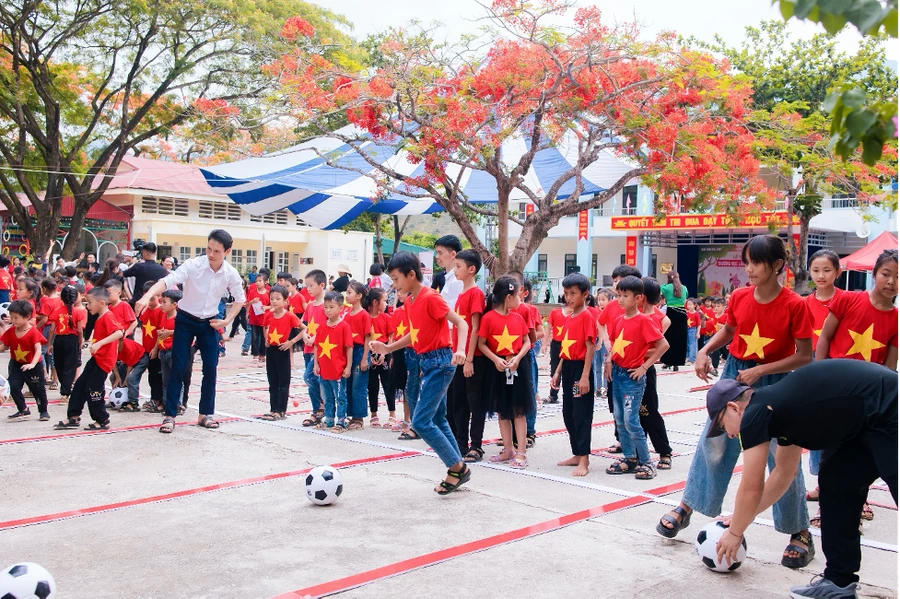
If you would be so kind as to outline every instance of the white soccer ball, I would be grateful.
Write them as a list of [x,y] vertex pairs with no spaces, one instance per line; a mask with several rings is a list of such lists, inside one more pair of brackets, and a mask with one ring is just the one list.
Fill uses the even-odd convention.
[[703,563],[711,570],[722,573],[727,573],[738,569],[746,557],[747,545],[745,536],[738,549],[736,559],[730,566],[724,561],[720,563],[717,559],[716,544],[728,528],[720,521],[713,521],[704,526],[698,534],[695,544],[695,548]]
[[11,394],[10,386],[8,380],[0,374],[0,398],[4,401],[10,398]]
[[127,388],[120,387],[112,390],[108,397],[108,405],[114,409],[118,409],[128,402],[128,392]]
[[330,466],[318,466],[310,471],[305,480],[306,494],[308,499],[313,503],[317,505],[328,505],[334,503],[341,494],[343,489],[343,483],[341,474],[337,469]]
[[56,587],[54,579],[46,569],[35,563],[18,563],[7,568],[0,573],[0,596],[4,599],[46,599],[55,597]]
[[3,317],[8,317],[9,312],[8,307],[9,309],[10,302],[2,302],[4,303],[0,303],[0,319],[5,318]]

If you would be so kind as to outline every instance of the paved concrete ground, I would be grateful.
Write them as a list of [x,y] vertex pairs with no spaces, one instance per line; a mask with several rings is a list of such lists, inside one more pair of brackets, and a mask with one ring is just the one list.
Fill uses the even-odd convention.
[[[602,473],[610,458],[595,456],[589,476],[575,480],[555,463],[569,454],[559,406],[543,406],[538,421],[539,439],[526,471],[482,465],[475,469],[471,483],[450,497],[438,498],[431,489],[444,471],[422,442],[401,442],[389,431],[371,429],[337,436],[301,428],[302,413],[273,424],[251,418],[268,410],[265,372],[239,356],[239,343],[232,342],[220,367],[217,405],[221,418],[234,417],[215,432],[192,426],[197,412],[191,410],[172,436],[157,434],[158,416],[147,414],[114,414],[110,433],[58,433],[36,420],[0,425],[0,567],[22,560],[40,562],[55,575],[61,598],[140,597],[258,597],[318,595],[340,592],[349,597],[517,596],[522,597],[787,597],[788,586],[805,583],[825,566],[821,553],[806,571],[791,571],[778,564],[787,539],[762,521],[748,531],[749,557],[738,572],[724,576],[707,571],[693,551],[693,538],[708,519],[697,515],[690,528],[675,540],[664,540],[653,531],[657,520],[679,498],[703,419],[703,394],[687,390],[700,384],[690,371],[660,376],[661,405],[677,452],[673,469],[648,482]],[[888,492],[876,488],[870,495],[877,517],[865,526],[865,541],[880,547],[863,547],[863,596],[897,597],[897,513]],[[343,464],[345,491],[337,505],[315,507],[304,498],[303,471],[318,464]],[[593,446],[600,451],[612,441],[611,417],[603,399],[596,404]],[[292,411],[309,411],[308,395],[295,372]],[[64,417],[65,406],[50,405],[53,422]],[[498,436],[497,422],[488,422],[486,435]],[[732,484],[725,506],[730,510],[737,484]],[[193,400],[195,406],[200,378],[198,359]],[[542,370],[540,389],[545,394],[549,378]],[[9,403],[0,410],[2,418],[12,412]]]

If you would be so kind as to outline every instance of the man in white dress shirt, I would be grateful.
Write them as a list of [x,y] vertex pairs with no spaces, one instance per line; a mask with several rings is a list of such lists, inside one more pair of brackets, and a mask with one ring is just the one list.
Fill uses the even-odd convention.
[[[216,229],[209,234],[206,255],[187,260],[180,267],[158,282],[135,304],[135,311],[139,316],[153,296],[161,293],[173,285],[182,284],[184,297],[178,304],[172,348],[172,365],[166,391],[165,417],[159,432],[172,433],[182,393],[183,369],[191,367],[191,347],[195,339],[202,359],[202,377],[198,424],[205,428],[218,428],[219,424],[214,419],[216,378],[219,353],[217,330],[226,328],[238,314],[245,301],[241,276],[226,260],[231,250],[233,241],[231,235],[224,230]],[[232,293],[234,301],[224,320],[218,319],[219,301],[226,289]]]
[[435,258],[438,265],[444,270],[445,280],[444,287],[439,291],[451,311],[455,310],[457,298],[462,292],[464,286],[462,282],[457,280],[454,273],[455,261],[456,254],[462,250],[461,242],[455,235],[446,235],[435,241]]

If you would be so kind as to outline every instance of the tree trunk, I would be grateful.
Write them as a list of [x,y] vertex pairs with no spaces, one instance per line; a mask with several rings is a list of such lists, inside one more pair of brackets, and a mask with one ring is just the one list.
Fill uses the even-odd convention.
[[509,238],[509,196],[510,190],[506,184],[498,182],[497,223],[497,260],[492,266],[492,274],[497,275],[501,275],[510,271]]
[[86,214],[90,207],[96,200],[85,203],[79,202],[74,202],[73,213],[67,235],[61,251],[61,254],[66,261],[71,261],[74,257],[76,248],[83,233],[84,226],[86,219]]
[[799,248],[797,252],[796,262],[798,262],[798,268],[794,270],[794,291],[799,294],[804,292],[808,289],[809,275],[806,267],[808,260],[808,242],[810,219],[801,215],[800,220],[800,235]]
[[34,261],[37,264],[41,264],[50,259],[48,255],[58,232],[59,222],[59,216],[57,212],[51,214],[48,207],[43,207],[39,209],[35,206],[35,224],[28,236],[28,240],[30,244],[30,251]]
[[401,239],[404,231],[410,220],[411,216],[406,216],[401,227],[398,216],[393,216],[394,234],[394,240],[392,256],[396,254],[399,250]]
[[547,236],[550,229],[557,224],[558,220],[554,220],[549,210],[536,210],[526,219],[518,240],[509,258],[508,269],[524,271],[525,267]]
[[384,258],[382,244],[381,222],[382,216],[381,214],[376,214],[374,218],[375,245],[376,247],[376,261],[380,264],[384,265]]

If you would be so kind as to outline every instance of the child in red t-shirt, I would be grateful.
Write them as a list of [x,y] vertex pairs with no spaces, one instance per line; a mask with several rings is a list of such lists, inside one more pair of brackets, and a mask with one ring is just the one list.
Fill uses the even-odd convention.
[[[117,361],[125,367],[124,377],[118,367],[112,371],[112,382],[113,388],[120,388],[127,387],[127,381],[134,368],[146,354],[143,345],[131,339],[121,339],[118,344]],[[132,412],[141,411],[136,401],[132,402],[126,401],[119,409],[119,411],[128,412]],[[110,404],[106,407],[112,407]]]
[[333,432],[340,433],[345,431],[347,427],[346,417],[347,401],[345,379],[350,378],[353,351],[352,332],[350,326],[339,316],[344,302],[341,294],[334,292],[327,292],[324,297],[323,308],[327,320],[319,325],[315,338],[314,365],[315,373],[320,382],[325,404],[324,420],[317,424],[317,428],[330,428]]
[[[560,343],[563,337],[562,334],[563,326],[571,311],[567,304],[562,307],[552,310],[548,316],[545,325],[545,339],[550,339],[550,343],[543,346],[542,351],[545,355],[549,349],[550,360],[550,370],[551,376],[556,370],[560,361]],[[558,404],[559,389],[551,387],[547,403],[552,404]]]
[[0,336],[0,352],[10,350],[8,377],[11,395],[18,411],[8,416],[7,420],[11,422],[29,418],[31,414],[22,392],[23,386],[27,385],[36,401],[41,421],[49,420],[44,371],[40,366],[42,345],[46,345],[46,339],[31,323],[33,316],[33,308],[27,300],[15,300],[8,306],[9,322],[0,323],[3,332]]
[[302,425],[306,427],[317,425],[323,420],[324,414],[320,382],[315,370],[315,341],[319,327],[324,325],[327,319],[323,307],[323,299],[327,282],[327,277],[323,271],[316,269],[309,272],[304,279],[305,287],[300,293],[305,294],[310,298],[305,308],[302,320],[306,327],[303,335],[304,345],[303,352],[305,364],[304,378],[310,398],[313,412],[311,416],[303,420]]
[[87,402],[90,415],[94,421],[84,428],[88,430],[109,430],[109,417],[105,407],[105,385],[106,377],[116,365],[117,342],[124,337],[123,328],[109,310],[107,304],[110,298],[110,294],[105,287],[96,287],[87,294],[87,306],[89,311],[98,316],[88,347],[91,357],[85,365],[81,374],[74,384],[67,411],[67,419],[58,423],[54,428],[58,430],[74,429],[80,427],[80,418],[85,404]]
[[[727,324],[728,317],[726,313],[727,307],[727,301],[722,297],[716,297],[712,299],[713,309],[713,314],[707,318],[707,326],[710,333],[710,338]],[[718,368],[722,359],[727,359],[727,346],[723,346],[715,350],[707,352],[712,366],[712,376],[719,376]]]
[[[388,264],[388,271],[399,293],[408,295],[406,306],[410,329],[410,334],[388,345],[381,342],[371,342],[371,350],[385,355],[410,343],[418,356],[418,367],[421,373],[421,389],[415,405],[411,407],[413,421],[412,428],[435,452],[448,468],[447,477],[433,490],[441,495],[449,494],[471,479],[471,471],[463,461],[456,441],[446,417],[446,393],[457,366],[465,363],[466,355],[464,349],[468,335],[468,326],[464,319],[451,310],[439,294],[422,285],[422,275],[418,257],[409,252],[397,252]],[[455,354],[451,349],[448,322],[455,327],[458,345]]]
[[618,302],[624,312],[609,329],[611,344],[610,356],[605,365],[605,377],[612,382],[614,415],[624,457],[606,469],[607,474],[634,474],[638,480],[648,480],[656,477],[656,469],[650,457],[646,436],[640,421],[640,413],[646,388],[647,372],[670,346],[662,335],[662,327],[652,317],[641,313],[638,307],[644,299],[644,285],[642,280],[636,277],[625,277],[617,283]]
[[104,288],[108,290],[109,298],[108,309],[123,328],[125,338],[132,338],[134,332],[137,326],[137,319],[131,306],[120,298],[123,290],[122,283],[116,279],[111,279],[104,284]]
[[[655,365],[651,365],[646,374],[646,385],[640,410],[640,422],[659,458],[657,465],[657,470],[670,470],[672,466],[672,455],[673,451],[668,439],[667,429],[663,418],[659,412],[659,399],[657,387],[657,374]],[[658,307],[661,300],[661,294],[659,282],[654,277],[643,277],[642,281],[644,289],[643,300],[640,310],[642,314],[650,318],[664,336],[671,323],[669,317]],[[648,349],[647,359],[655,348],[655,344]]]
[[349,421],[348,430],[354,431],[363,429],[367,407],[369,372],[369,352],[368,343],[371,330],[371,320],[368,311],[364,309],[362,303],[366,299],[367,287],[362,283],[355,280],[350,280],[345,296],[345,305],[349,305],[349,309],[343,313],[343,319],[350,326],[352,339],[352,351],[351,374],[350,379],[347,383],[347,396]]
[[818,341],[823,331],[825,321],[830,312],[828,307],[844,292],[835,286],[835,281],[840,273],[840,258],[833,250],[824,249],[816,252],[810,257],[809,268],[810,277],[815,285],[815,291],[805,298],[810,314],[813,331],[813,352],[815,353],[818,345]]
[[[49,339],[50,333],[50,317],[62,304],[59,294],[57,281],[53,278],[49,277],[42,280],[40,284],[42,294],[40,307],[36,316],[37,320],[36,325],[38,329],[45,338]],[[50,375],[50,381],[47,388],[55,391],[59,388],[53,356],[50,343],[45,343],[42,347],[42,357],[46,368]]]
[[[608,354],[606,346],[602,343],[598,343],[595,348],[593,364],[595,383],[595,392],[597,398],[602,398],[607,396],[607,382],[603,374],[603,365]],[[615,303],[615,294],[611,289],[605,288],[601,288],[597,290],[594,298],[595,302],[595,309],[598,315],[597,319],[598,325],[598,335],[600,326],[599,321],[603,312],[610,303]]]
[[60,292],[60,299],[63,304],[51,314],[50,319],[51,330],[49,340],[60,385],[61,403],[66,403],[71,392],[79,362],[83,339],[82,335],[87,316],[85,309],[80,306],[79,293],[76,287],[69,285]]
[[267,268],[261,268],[254,283],[247,291],[248,321],[250,326],[251,342],[250,354],[261,362],[266,360],[266,346],[264,334],[264,318],[269,306],[269,287],[268,283],[270,272]]
[[[389,354],[391,363],[391,377],[392,385],[403,398],[403,419],[393,426],[392,431],[401,433],[398,439],[403,440],[412,440],[420,438],[410,427],[412,418],[411,405],[415,404],[418,397],[419,383],[418,359],[412,347],[408,346],[396,350]],[[406,311],[406,307],[402,299],[397,299],[398,303],[390,317],[392,335],[390,341],[397,341],[409,334],[409,324]]]
[[[168,386],[172,365],[172,353],[173,339],[178,302],[182,299],[182,292],[176,288],[164,291],[159,300],[159,311],[155,320],[157,343],[150,355],[150,359],[159,359],[161,373],[162,395],[161,401],[145,407],[147,411],[157,413],[165,413],[165,405],[168,400]],[[187,367],[184,372],[182,381],[181,402],[177,397],[174,401],[173,411],[177,411],[178,415],[183,414],[186,404],[193,370]]]
[[262,416],[262,420],[280,420],[286,417],[291,377],[291,348],[302,338],[303,326],[296,314],[288,311],[288,291],[284,286],[276,285],[270,289],[269,295],[271,310],[266,313],[263,321],[266,344],[266,369],[269,386],[270,412]]
[[586,476],[589,470],[589,459],[591,448],[591,433],[594,397],[593,356],[597,339],[597,321],[586,308],[586,301],[590,294],[590,281],[582,273],[571,273],[562,280],[566,305],[572,312],[563,325],[560,347],[560,362],[551,378],[551,388],[559,388],[562,384],[563,398],[563,418],[569,437],[572,457],[557,464],[561,466],[574,466],[573,476]]
[[492,401],[490,411],[499,415],[503,449],[499,455],[490,457],[491,463],[510,463],[511,467],[519,469],[527,467],[526,443],[513,444],[513,426],[517,429],[516,439],[526,438],[526,414],[536,408],[529,399],[533,396],[531,370],[531,362],[526,356],[530,347],[527,325],[516,309],[520,302],[518,284],[512,277],[504,276],[496,280],[477,333],[479,349],[494,366],[485,377]]
[[690,366],[696,360],[696,356],[698,349],[698,343],[700,335],[701,315],[697,308],[699,301],[695,298],[688,298],[685,303],[685,308],[687,319],[687,362]]
[[[370,427],[392,429],[398,422],[396,418],[395,392],[391,379],[391,365],[390,356],[371,353],[369,363],[368,399],[370,414]],[[370,335],[371,340],[384,342],[388,341],[393,333],[390,317],[384,312],[386,304],[386,295],[383,289],[379,287],[370,287],[367,291],[364,307],[368,312],[371,324]],[[381,425],[378,415],[379,379],[389,411],[389,417],[385,424]]]

